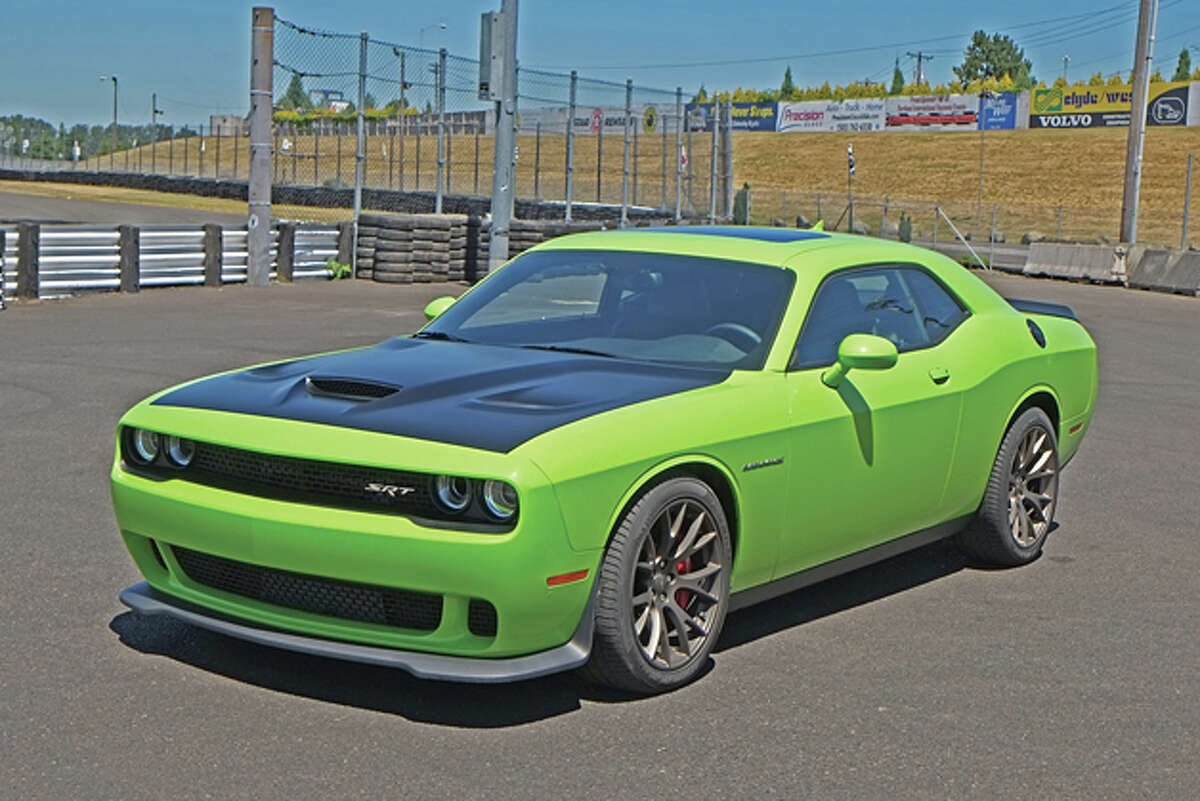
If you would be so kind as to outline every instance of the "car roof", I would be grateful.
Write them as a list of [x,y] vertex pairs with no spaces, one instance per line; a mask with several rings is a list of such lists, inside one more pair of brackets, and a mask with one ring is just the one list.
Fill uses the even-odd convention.
[[[620,250],[669,253],[765,264],[799,271],[809,263],[815,269],[831,261],[852,260],[865,262],[894,260],[925,261],[928,251],[909,245],[865,236],[799,229],[751,226],[669,226],[579,233],[551,239],[537,246],[538,250],[563,249]],[[798,255],[818,252],[833,259],[793,261]]]

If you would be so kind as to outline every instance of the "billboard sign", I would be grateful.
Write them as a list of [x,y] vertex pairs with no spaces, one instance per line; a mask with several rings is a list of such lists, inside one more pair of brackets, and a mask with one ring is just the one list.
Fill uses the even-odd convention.
[[[1074,86],[1032,90],[1030,121],[1030,128],[1073,128],[1129,126],[1132,102],[1132,88],[1128,86],[1092,86],[1079,84]],[[1150,87],[1146,124],[1157,126],[1187,125],[1189,98],[1189,84],[1185,82],[1154,83]]]
[[984,130],[1007,130],[1016,128],[1018,93],[1014,92],[998,92],[986,97],[980,94],[979,127]]
[[978,128],[979,96],[975,94],[946,94],[887,98],[886,103],[887,128],[903,130],[954,129],[974,129]]
[[[779,104],[768,102],[739,103],[735,102],[730,109],[733,130],[776,131],[777,108]],[[711,122],[714,112],[714,103],[695,104],[688,103],[685,110],[689,123],[689,131],[712,131]]]
[[883,98],[865,98],[847,100],[807,101],[780,103],[777,118],[777,130],[781,132],[803,132],[807,131],[844,132],[875,131],[884,129],[885,123],[885,104]]

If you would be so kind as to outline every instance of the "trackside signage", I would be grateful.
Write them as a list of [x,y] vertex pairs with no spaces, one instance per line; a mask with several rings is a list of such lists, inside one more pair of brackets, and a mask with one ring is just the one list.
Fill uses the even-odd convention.
[[[778,104],[773,102],[735,103],[731,106],[731,120],[733,130],[776,131],[777,108]],[[711,131],[714,108],[712,103],[705,104],[687,104],[686,109],[690,130],[699,131]]]
[[[1079,84],[1075,86],[1033,90],[1030,111],[1030,128],[1074,128],[1128,126],[1130,122],[1133,89],[1129,85],[1113,86],[1092,86]],[[1146,121],[1148,125],[1163,126],[1184,126],[1188,123],[1189,87],[1188,82],[1151,83]]]
[[885,124],[885,101],[881,97],[835,101],[807,101],[779,103],[777,131],[784,132],[822,131],[829,132],[855,132],[884,130]]
[[976,129],[978,121],[979,95],[975,94],[948,94],[904,97],[890,97],[886,99],[886,120],[888,129],[926,130],[931,129]]
[[980,95],[979,127],[984,130],[1004,130],[1016,128],[1018,93],[1014,92],[999,92],[986,96]]

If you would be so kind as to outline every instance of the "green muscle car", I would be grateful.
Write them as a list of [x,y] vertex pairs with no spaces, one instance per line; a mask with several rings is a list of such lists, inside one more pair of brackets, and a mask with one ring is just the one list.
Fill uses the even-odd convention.
[[949,536],[977,563],[1020,565],[1037,557],[1052,527],[1061,470],[1078,450],[1093,411],[1097,388],[1096,345],[1066,306],[1004,299],[955,261],[910,245],[815,231],[734,227],[675,227],[580,234],[549,241],[514,259],[460,297],[431,302],[425,329],[366,348],[287,360],[197,380],[149,397],[121,418],[110,478],[120,534],[145,580],[120,593],[127,606],[280,648],[398,667],[420,676],[466,681],[512,681],[580,667],[595,680],[641,694],[672,689],[692,679],[706,664],[729,611]]

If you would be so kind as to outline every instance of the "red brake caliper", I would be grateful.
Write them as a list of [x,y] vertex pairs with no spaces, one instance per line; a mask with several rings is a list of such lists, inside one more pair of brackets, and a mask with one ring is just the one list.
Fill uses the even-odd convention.
[[[675,597],[675,601],[680,608],[687,610],[687,606],[691,599],[692,594],[689,590],[676,590]],[[677,574],[683,575],[691,571],[691,557],[677,563]]]

